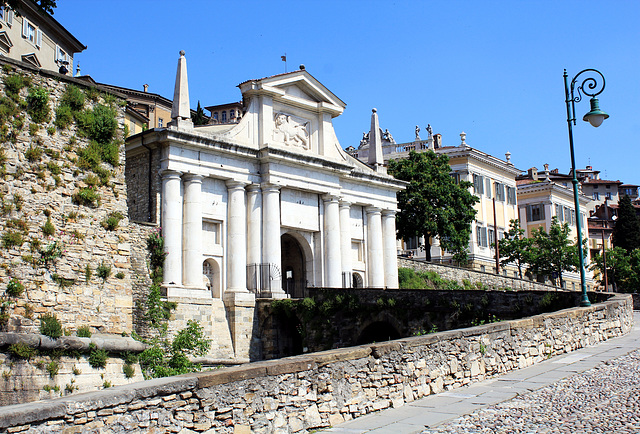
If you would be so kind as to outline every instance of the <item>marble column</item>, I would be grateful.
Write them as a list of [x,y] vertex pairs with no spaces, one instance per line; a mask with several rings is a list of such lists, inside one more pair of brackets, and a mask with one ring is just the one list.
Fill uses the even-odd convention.
[[367,223],[368,260],[367,268],[368,272],[368,283],[370,288],[384,288],[385,283],[384,280],[383,242],[381,223],[381,209],[374,207],[366,207]]
[[340,245],[341,241],[339,207],[338,197],[331,195],[323,195],[324,207],[324,246],[325,268],[325,287],[336,288],[342,287],[342,262]]
[[396,234],[395,215],[396,214],[395,210],[382,210],[382,226],[383,246],[384,252],[383,256],[384,264],[384,280],[386,288],[399,288],[398,278]]
[[228,191],[228,210],[227,233],[227,287],[225,292],[234,293],[247,293],[246,276],[247,252],[247,237],[246,222],[247,214],[245,202],[245,184],[237,181],[229,181],[226,183]]
[[262,240],[262,229],[261,225],[262,215],[262,201],[260,184],[251,184],[246,188],[247,192],[247,216],[248,226],[247,241],[248,245],[247,260],[247,264],[260,264],[262,260],[261,244]]
[[270,271],[264,270],[270,274],[265,277],[265,282],[268,278],[271,286],[271,296],[274,298],[285,298],[286,296],[282,286],[281,248],[280,227],[281,222],[280,215],[280,187],[272,184],[262,184],[262,193],[263,215],[262,213],[263,225],[262,262],[264,266],[268,265],[271,269]]
[[164,280],[163,284],[166,286],[182,286],[182,206],[181,181],[181,173],[169,170],[165,170],[161,172],[162,182],[162,234],[164,238],[164,247],[167,254],[164,263]]
[[351,232],[351,226],[350,209],[351,203],[344,201],[340,201],[339,206],[340,234],[341,259],[342,271],[344,278],[343,287],[350,288],[352,285],[352,267]]
[[203,289],[203,268],[202,245],[202,207],[201,202],[202,176],[194,174],[187,174],[183,176],[184,184],[183,223],[183,241],[182,245],[183,257],[183,284],[189,288]]

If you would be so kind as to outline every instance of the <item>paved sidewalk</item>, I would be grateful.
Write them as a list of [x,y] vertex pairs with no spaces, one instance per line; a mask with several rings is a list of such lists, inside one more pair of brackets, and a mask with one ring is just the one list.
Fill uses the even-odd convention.
[[640,348],[640,312],[636,311],[634,315],[634,326],[631,332],[624,336],[606,341],[597,345],[581,349],[555,357],[527,368],[516,370],[498,377],[420,399],[398,408],[389,409],[346,422],[322,432],[357,434],[361,433],[380,434],[397,434],[420,433],[426,428],[432,428],[440,424],[489,406],[510,400],[518,395],[523,395],[563,379],[592,369],[602,362],[618,358]]

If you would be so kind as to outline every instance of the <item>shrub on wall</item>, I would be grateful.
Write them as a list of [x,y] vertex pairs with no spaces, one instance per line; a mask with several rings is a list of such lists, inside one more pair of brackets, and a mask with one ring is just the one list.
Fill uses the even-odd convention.
[[12,279],[11,279],[7,285],[6,293],[10,296],[13,297],[18,297],[22,294],[24,290],[24,286],[23,285],[18,279],[14,278]]
[[27,98],[27,112],[31,117],[32,121],[36,123],[40,123],[48,120],[50,111],[48,103],[49,101],[49,92],[43,87],[30,88]]
[[51,338],[56,339],[62,336],[63,332],[61,324],[55,315],[56,314],[43,314],[40,318],[40,333]]

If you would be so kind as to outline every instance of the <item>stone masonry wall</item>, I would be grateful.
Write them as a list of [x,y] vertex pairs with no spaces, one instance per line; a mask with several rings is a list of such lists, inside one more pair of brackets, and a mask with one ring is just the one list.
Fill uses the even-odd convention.
[[[49,93],[49,119],[38,123],[34,122],[24,109],[29,88],[21,89],[19,99],[24,105],[17,116],[5,123],[2,138],[2,148],[4,155],[4,173],[0,178],[0,192],[2,196],[2,210],[0,217],[0,235],[4,237],[11,233],[21,232],[20,242],[12,247],[0,246],[0,291],[9,303],[5,311],[9,316],[6,331],[37,332],[39,316],[45,313],[55,314],[67,330],[74,331],[81,326],[88,326],[95,332],[120,334],[132,332],[132,308],[130,259],[131,249],[126,205],[127,193],[124,175],[125,152],[122,144],[124,123],[124,101],[106,94],[82,81],[44,70],[30,69],[22,63],[1,59],[0,83],[10,75],[21,74],[31,80],[31,86],[43,86]],[[101,198],[98,206],[90,207],[74,203],[73,196],[82,188],[93,171],[78,167],[79,151],[89,143],[73,121],[68,128],[60,129],[54,126],[55,111],[66,88],[70,83],[81,89],[92,88],[96,101],[86,98],[84,107],[89,109],[100,103],[115,107],[117,124],[116,139],[120,141],[119,154],[120,165],[113,167],[106,163],[101,163],[102,168],[111,172],[108,184],[94,187]],[[16,278],[26,288],[20,297],[8,300],[3,292],[10,280]],[[112,212],[119,212],[124,217],[115,230],[107,230],[101,224]],[[59,256],[46,265],[40,252],[55,244],[60,247]],[[102,265],[111,271],[106,279],[99,278],[97,268]],[[45,235],[43,228],[49,218],[54,230],[53,234]],[[6,97],[5,85],[0,84],[0,97]],[[29,149],[37,151],[28,155]]]
[[75,432],[104,433],[178,432],[185,428],[196,432],[221,433],[300,433],[337,424],[384,408],[398,407],[419,398],[534,364],[551,357],[627,333],[633,325],[632,296],[620,294],[605,302],[586,308],[573,308],[523,319],[385,342],[248,364],[236,367],[143,382],[92,393],[38,403],[0,408],[0,429],[8,429],[12,432],[41,433]]
[[490,273],[469,269],[433,263],[398,257],[398,266],[404,268],[409,268],[415,271],[432,271],[438,273],[442,279],[454,280],[461,284],[466,280],[472,283],[480,282],[487,286],[498,289],[553,291],[557,290],[560,288],[530,280],[498,275]]

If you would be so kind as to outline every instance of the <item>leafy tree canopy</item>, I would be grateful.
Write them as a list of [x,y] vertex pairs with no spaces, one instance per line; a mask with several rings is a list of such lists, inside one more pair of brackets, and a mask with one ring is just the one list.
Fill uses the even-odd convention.
[[613,245],[624,249],[628,253],[640,247],[640,221],[628,195],[624,195],[619,203],[618,218],[615,224],[612,235]]
[[8,7],[13,10],[16,15],[21,16],[19,8],[23,1],[32,1],[39,9],[48,14],[52,15],[54,14],[54,10],[57,6],[57,0],[0,0],[0,6]]
[[471,223],[475,220],[476,210],[472,207],[479,199],[470,193],[471,183],[462,180],[458,185],[450,175],[449,157],[430,151],[417,153],[412,151],[407,159],[393,160],[389,161],[389,173],[398,179],[410,182],[406,189],[398,193],[398,204],[401,211],[397,215],[397,228],[399,237],[406,238],[424,236],[427,260],[431,260],[430,251],[430,237],[439,236],[442,248],[453,253],[456,259],[461,261],[466,260],[468,244],[471,231]]
[[[634,250],[629,253],[624,249],[620,247],[606,250],[607,274],[608,282],[613,284],[615,290],[619,292],[640,292],[640,248]],[[600,272],[600,283],[604,282],[604,263],[603,256],[598,253],[592,259],[591,269],[596,270]]]
[[[577,242],[573,242],[569,239],[570,229],[568,223],[560,224],[556,216],[554,216],[548,233],[541,227],[534,230],[532,236],[534,249],[532,251],[531,266],[533,272],[550,277],[554,284],[558,278],[561,287],[563,287],[563,278],[562,273],[565,271],[575,271],[579,265],[579,257],[578,253]],[[583,242],[583,250],[586,249],[586,238]]]
[[527,264],[531,263],[533,255],[531,248],[534,240],[523,236],[526,231],[520,227],[519,219],[512,219],[510,222],[510,227],[509,231],[505,232],[503,239],[498,241],[500,257],[503,258],[500,262],[503,267],[509,264],[515,264],[518,268],[520,280],[523,278],[522,268]]

